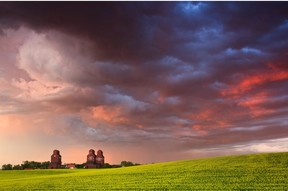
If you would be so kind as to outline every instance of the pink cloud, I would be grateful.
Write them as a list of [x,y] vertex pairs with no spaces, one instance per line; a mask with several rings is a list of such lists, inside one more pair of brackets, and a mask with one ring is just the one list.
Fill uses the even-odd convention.
[[264,71],[247,77],[242,80],[240,80],[242,81],[231,88],[226,90],[224,90],[220,93],[224,96],[238,96],[251,90],[254,88],[257,88],[258,86],[272,82],[282,81],[283,80],[287,80],[288,78],[288,71],[284,70],[276,69],[275,67],[268,71],[266,70]]

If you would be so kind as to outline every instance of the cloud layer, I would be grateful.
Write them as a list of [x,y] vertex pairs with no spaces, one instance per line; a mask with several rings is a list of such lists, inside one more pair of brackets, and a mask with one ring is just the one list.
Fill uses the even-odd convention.
[[[204,152],[216,148],[230,147],[232,153],[243,152],[284,150],[276,143],[271,146],[265,146],[268,140],[286,140],[288,133],[287,129],[288,73],[287,63],[288,27],[287,2],[263,3],[239,2],[148,2],[87,2],[83,3],[77,2],[50,2],[8,3],[0,3],[0,61],[0,83],[2,90],[0,94],[0,102],[1,132],[8,130],[13,134],[21,133],[25,129],[33,134],[27,134],[26,138],[39,136],[44,138],[42,149],[48,144],[69,149],[62,141],[84,146],[99,145],[110,150],[111,161],[118,161],[112,157],[123,155],[140,162],[151,162],[193,157],[189,151]],[[11,119],[24,119],[23,125],[11,127]],[[248,149],[234,149],[239,145],[250,145]],[[138,157],[132,154],[136,149],[143,151]],[[60,136],[58,143],[53,143],[54,136]],[[159,153],[152,159],[142,153],[149,155]],[[4,133],[0,137],[7,137]],[[168,155],[173,152],[173,157]]]

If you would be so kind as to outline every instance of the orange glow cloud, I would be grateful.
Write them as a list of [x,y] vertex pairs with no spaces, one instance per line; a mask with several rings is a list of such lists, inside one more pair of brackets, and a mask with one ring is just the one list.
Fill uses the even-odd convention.
[[94,120],[100,121],[104,121],[110,123],[117,124],[122,123],[126,123],[130,121],[130,119],[129,119],[124,116],[123,115],[123,108],[119,106],[98,106],[92,108],[92,116]]
[[288,71],[281,71],[278,69],[272,69],[274,70],[258,74],[247,78],[243,80],[237,85],[231,89],[222,91],[221,94],[224,96],[236,96],[240,94],[244,93],[250,90],[256,86],[258,86],[267,83],[277,81],[284,80],[288,79]]
[[268,64],[268,69],[269,67],[270,71],[265,70],[267,71],[245,78],[239,83],[230,89],[227,89],[221,92],[220,92],[222,96],[233,99],[238,99],[236,100],[235,100],[239,106],[246,107],[249,111],[251,117],[257,117],[268,114],[275,112],[273,110],[264,108],[262,105],[268,101],[270,96],[268,92],[258,91],[260,93],[255,93],[251,95],[242,95],[247,92],[248,92],[253,89],[257,88],[257,86],[258,86],[272,82],[275,82],[288,79],[288,71],[286,70],[281,70],[272,64]]
[[31,124],[35,123],[35,120],[32,119],[22,115],[0,115],[0,121],[1,121],[0,125],[0,129],[4,132],[8,134],[13,134],[17,135],[22,134],[22,135],[28,133],[28,131],[32,129]]
[[192,114],[192,118],[198,120],[205,121],[209,121],[213,120],[212,117],[212,116],[214,112],[212,109],[208,109],[206,110],[199,112],[201,113],[196,114]]
[[250,107],[254,107],[261,104],[262,103],[266,102],[268,98],[267,99],[268,95],[266,92],[261,92],[257,94],[252,96],[247,99],[240,101],[239,100],[239,105],[241,106]]
[[197,131],[200,135],[207,135],[208,133],[208,131],[206,130],[202,130],[206,128],[198,124],[195,125],[193,125],[192,128],[193,129]]
[[268,114],[273,112],[273,110],[269,109],[269,110],[262,107],[261,104],[262,104],[268,101],[268,93],[264,92],[261,92],[252,96],[250,96],[244,100],[240,100],[238,103],[238,105],[245,107],[246,107],[249,109],[251,116],[256,117],[263,115]]
[[200,124],[193,125],[192,128],[198,131],[205,129],[221,128],[225,128],[229,126],[229,121],[226,120],[219,116],[219,112],[218,108],[208,108],[210,109],[205,109],[196,114],[191,114],[190,117],[193,120],[198,122]]

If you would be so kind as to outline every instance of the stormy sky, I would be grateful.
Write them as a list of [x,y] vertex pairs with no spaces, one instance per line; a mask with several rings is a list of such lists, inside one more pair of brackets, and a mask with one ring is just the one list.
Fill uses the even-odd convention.
[[60,150],[64,162],[85,162],[89,149],[102,149],[106,158],[106,162],[115,163],[125,160],[141,163],[145,163],[245,153],[288,151],[288,23],[288,2],[0,2],[0,164],[8,163],[17,164],[25,160],[48,161],[54,148]]

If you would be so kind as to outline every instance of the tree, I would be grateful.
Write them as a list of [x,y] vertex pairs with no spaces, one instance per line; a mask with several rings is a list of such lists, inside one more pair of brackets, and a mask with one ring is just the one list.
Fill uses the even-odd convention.
[[44,162],[44,164],[40,163],[42,162],[30,161],[23,161],[23,164],[21,165],[23,169],[33,169],[40,168],[44,168],[46,167],[47,169],[50,163],[49,163],[47,167],[47,162]]
[[103,167],[104,168],[112,168],[112,165],[108,164],[110,163],[105,163]]
[[21,165],[23,169],[32,168],[29,162],[30,161],[23,161],[23,163]]
[[122,167],[134,166],[134,164],[132,162],[128,161],[122,161],[121,164]]
[[2,170],[12,170],[12,164],[5,164],[3,165],[2,166]]
[[78,168],[84,168],[84,167],[86,163],[81,163],[83,164],[75,164],[75,167]]
[[22,170],[23,169],[21,165],[17,164],[19,165],[14,165],[13,168],[13,170]]
[[15,165],[14,164],[13,168],[11,164],[6,164],[2,165],[2,169],[5,170],[15,170],[32,169],[38,169],[36,168],[47,169],[49,167],[50,161],[41,162],[31,161],[23,161],[23,162],[20,166],[19,164]]
[[44,169],[48,169],[49,165],[50,165],[50,161],[46,161],[41,163],[41,167],[39,168]]
[[122,166],[118,164],[113,164],[115,165],[111,165],[111,168],[118,168]]

